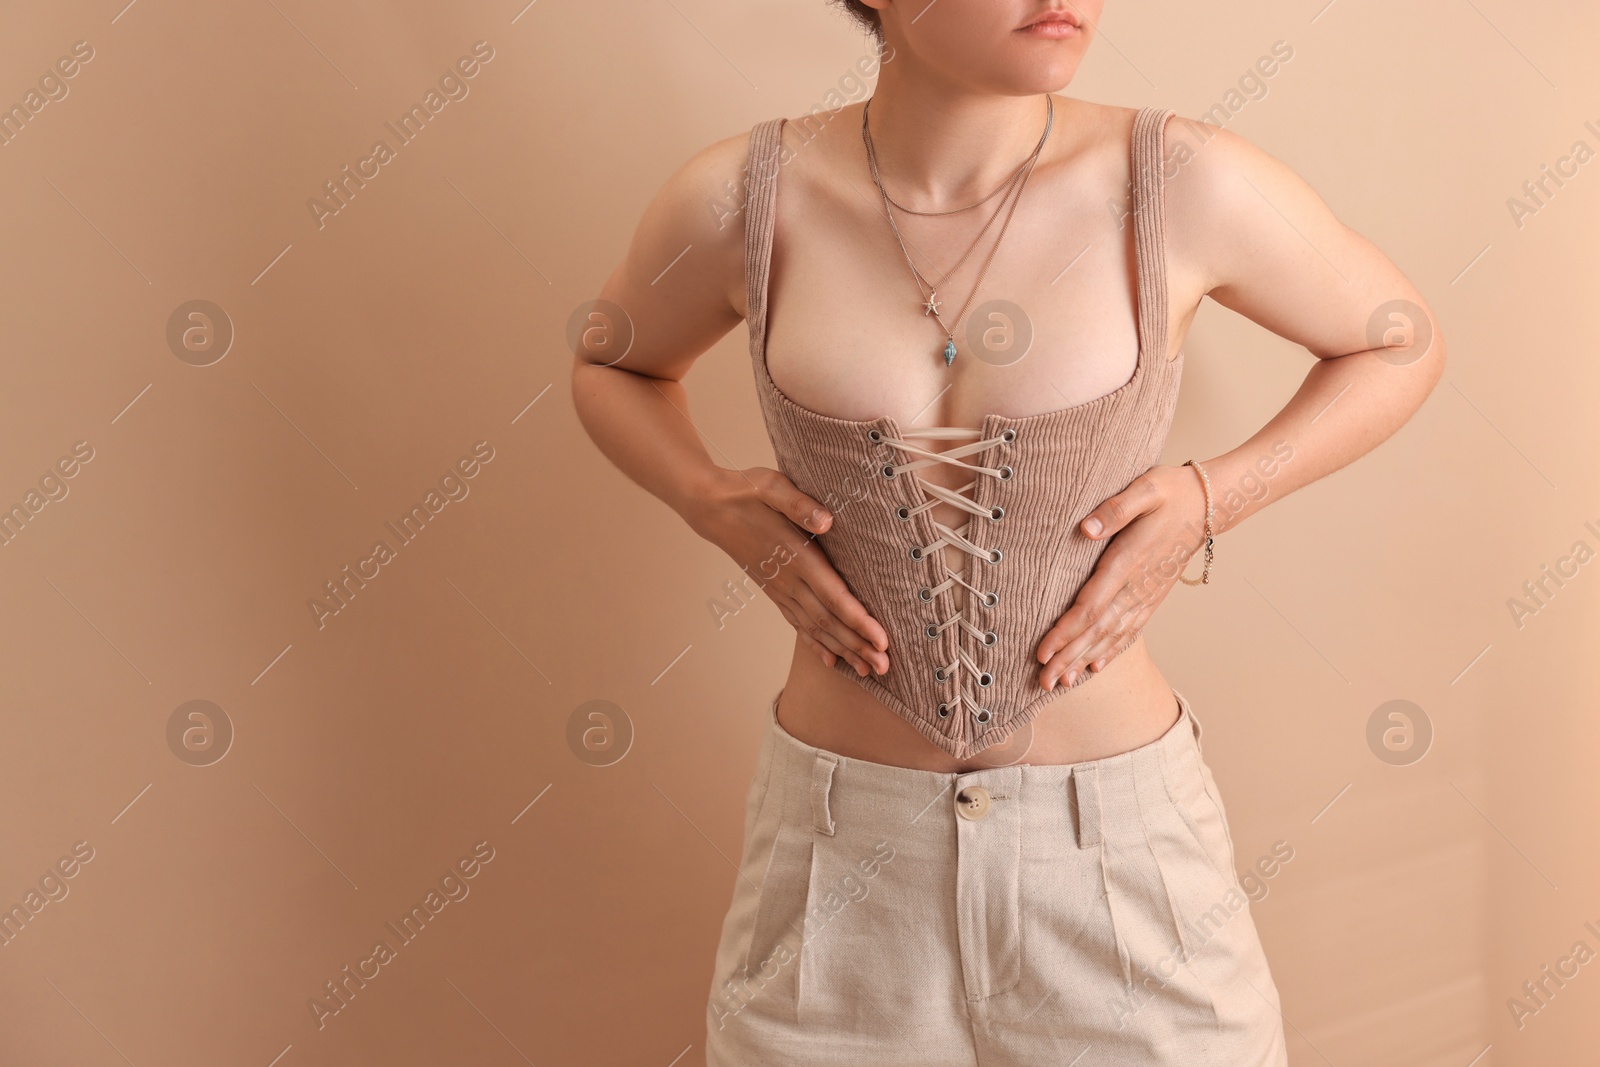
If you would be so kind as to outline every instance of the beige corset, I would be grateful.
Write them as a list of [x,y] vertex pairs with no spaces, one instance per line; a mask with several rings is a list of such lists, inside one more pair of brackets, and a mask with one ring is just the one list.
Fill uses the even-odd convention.
[[[962,759],[1001,742],[1064,690],[1046,692],[1039,684],[1035,649],[1087,581],[1106,543],[1086,538],[1077,527],[1090,511],[1158,462],[1171,422],[1181,377],[1182,353],[1168,361],[1167,295],[1162,198],[1163,130],[1170,111],[1144,107],[1134,120],[1132,146],[1139,350],[1132,378],[1109,394],[1063,409],[1017,418],[986,414],[979,426],[906,429],[887,416],[868,421],[837,419],[802,407],[776,388],[765,360],[766,306],[783,117],[753,127],[747,173],[746,268],[751,355],[763,416],[779,468],[800,490],[831,506],[835,524],[817,541],[852,593],[888,632],[891,667],[885,675],[859,676],[842,657],[834,666],[951,755]],[[973,477],[953,491],[917,474],[935,463],[961,464]],[[959,508],[969,517],[957,528],[935,521],[931,510],[940,502]],[[835,502],[856,486],[845,507]]]

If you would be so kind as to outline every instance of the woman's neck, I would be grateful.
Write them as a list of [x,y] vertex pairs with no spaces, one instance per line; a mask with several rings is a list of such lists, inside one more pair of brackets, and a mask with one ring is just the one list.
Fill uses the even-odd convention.
[[880,177],[896,201],[916,210],[941,210],[961,206],[993,191],[1031,154],[1043,133],[1047,115],[1046,93],[1016,96],[972,92],[945,84],[922,82],[907,84],[907,76],[894,77],[886,64],[872,98],[868,120]]

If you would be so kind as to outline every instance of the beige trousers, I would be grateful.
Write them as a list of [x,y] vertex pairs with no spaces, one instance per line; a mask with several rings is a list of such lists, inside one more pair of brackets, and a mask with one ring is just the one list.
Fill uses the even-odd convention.
[[954,774],[900,768],[853,759],[802,743],[777,724],[775,696],[746,804],[742,855],[731,904],[723,923],[708,1006],[707,1067],[892,1067],[1022,1067],[1026,1065],[1279,1067],[1287,1062],[1278,995],[1238,878],[1224,808],[1200,749],[1201,728],[1184,696],[1174,692],[1181,715],[1162,738],[1128,753],[1072,765],[1014,765]]

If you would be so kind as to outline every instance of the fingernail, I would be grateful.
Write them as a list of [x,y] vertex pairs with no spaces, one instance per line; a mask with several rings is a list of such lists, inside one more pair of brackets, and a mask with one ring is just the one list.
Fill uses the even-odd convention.
[[1078,673],[1077,669],[1073,669],[1068,672],[1065,679],[1065,684],[1071,686]]
[[814,509],[807,520],[807,525],[815,529],[821,526],[824,513],[821,509]]
[[1101,521],[1096,517],[1091,517],[1085,521],[1084,526],[1085,531],[1092,536],[1097,536],[1101,531],[1103,527]]

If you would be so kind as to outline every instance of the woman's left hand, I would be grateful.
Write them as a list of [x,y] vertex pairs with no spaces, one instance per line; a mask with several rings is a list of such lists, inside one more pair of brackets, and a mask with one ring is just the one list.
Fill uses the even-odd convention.
[[1097,672],[1134,642],[1194,553],[1204,544],[1205,495],[1197,473],[1186,466],[1157,466],[1136,478],[1126,489],[1102,502],[1079,526],[1085,535],[1096,540],[1114,538],[1101,555],[1095,569],[1069,609],[1043,638],[1036,654],[1041,666],[1040,685],[1050,691],[1060,679],[1069,687],[1086,668]]

